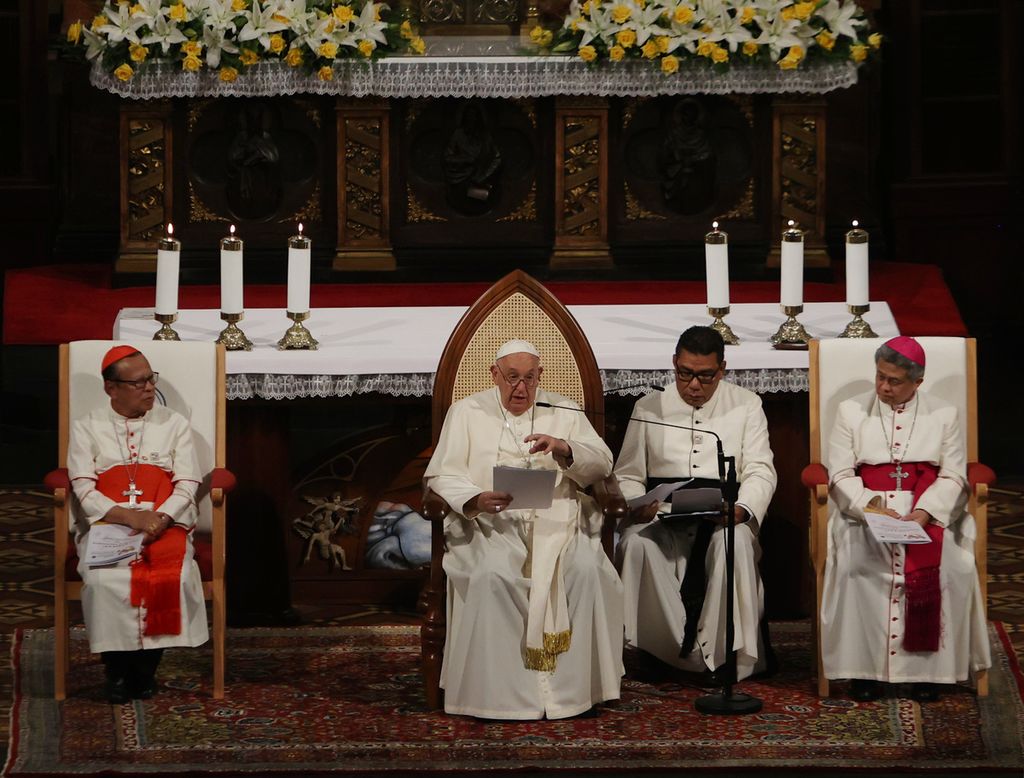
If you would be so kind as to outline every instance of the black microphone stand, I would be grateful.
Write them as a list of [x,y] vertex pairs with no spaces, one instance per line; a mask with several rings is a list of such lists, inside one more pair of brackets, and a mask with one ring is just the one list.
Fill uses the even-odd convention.
[[720,692],[699,697],[694,702],[696,711],[706,714],[723,715],[744,715],[758,712],[763,708],[762,700],[747,694],[732,691],[737,681],[737,660],[734,645],[735,626],[734,622],[735,536],[735,506],[738,495],[738,486],[735,461],[735,456],[724,456],[720,437],[717,443],[718,450],[719,470],[726,515],[726,659],[725,682]]

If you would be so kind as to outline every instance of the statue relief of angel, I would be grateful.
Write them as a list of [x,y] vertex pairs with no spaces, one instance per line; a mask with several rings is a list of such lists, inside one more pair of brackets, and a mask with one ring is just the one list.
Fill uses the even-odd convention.
[[343,570],[350,570],[343,547],[332,540],[337,533],[354,534],[358,531],[354,524],[354,520],[358,513],[363,498],[343,499],[342,493],[336,492],[327,499],[303,495],[303,499],[314,507],[303,516],[293,520],[293,529],[307,541],[303,559],[303,563],[309,560],[315,547],[320,558],[328,561],[330,570],[338,567]]

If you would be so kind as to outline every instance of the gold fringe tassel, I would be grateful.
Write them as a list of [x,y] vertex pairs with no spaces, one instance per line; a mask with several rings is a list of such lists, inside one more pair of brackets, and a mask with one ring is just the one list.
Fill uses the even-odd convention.
[[526,648],[525,665],[527,669],[538,671],[555,671],[558,654],[566,652],[569,648],[571,643],[571,630],[556,633],[543,633],[543,648]]

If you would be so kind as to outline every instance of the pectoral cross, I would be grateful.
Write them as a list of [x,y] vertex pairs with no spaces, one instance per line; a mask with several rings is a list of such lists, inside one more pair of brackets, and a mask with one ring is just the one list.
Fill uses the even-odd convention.
[[130,481],[128,485],[128,489],[122,492],[123,495],[129,497],[128,508],[133,510],[141,508],[136,499],[137,496],[142,496],[143,492],[142,490],[138,489],[135,483]]
[[902,463],[896,463],[896,470],[888,475],[889,477],[896,480],[896,490],[899,491],[902,489],[902,480],[910,476],[910,474],[902,470]]

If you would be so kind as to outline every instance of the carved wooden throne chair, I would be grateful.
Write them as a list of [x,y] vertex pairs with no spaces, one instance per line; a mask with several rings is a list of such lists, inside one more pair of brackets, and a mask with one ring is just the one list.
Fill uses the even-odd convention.
[[[803,470],[803,482],[809,488],[811,517],[809,545],[816,583],[815,635],[818,695],[829,695],[829,681],[824,674],[820,637],[820,621],[826,560],[828,552],[828,524],[829,514],[827,441],[834,425],[837,409],[841,402],[868,391],[874,386],[874,353],[883,342],[878,339],[832,339],[810,341],[810,465]],[[922,389],[958,408],[965,436],[970,490],[969,509],[977,524],[975,558],[984,603],[987,592],[987,510],[988,490],[995,480],[994,471],[978,462],[978,439],[975,340],[949,337],[920,337],[920,341],[927,355],[927,367]],[[977,695],[986,696],[988,689],[987,671],[975,673]]]
[[[193,542],[201,574],[205,599],[212,603],[213,697],[224,697],[226,608],[225,589],[225,495],[234,485],[234,476],[225,469],[225,372],[223,347],[212,343],[152,342],[139,346],[160,376],[157,399],[190,419],[194,437],[194,448],[205,479],[197,495],[199,518]],[[66,675],[70,668],[69,601],[81,600],[82,582],[78,574],[78,552],[71,536],[80,507],[69,484],[66,465],[70,422],[110,403],[99,370],[103,354],[118,341],[79,341],[59,346],[59,461],[63,467],[48,474],[46,484],[54,494],[55,542],[55,699],[66,698]]]
[[[586,337],[567,309],[543,285],[519,270],[498,281],[465,313],[450,337],[439,362],[433,390],[433,442],[435,446],[450,404],[493,385],[489,371],[498,347],[509,339],[522,338],[535,344],[543,356],[543,388],[566,396],[593,413],[589,418],[597,432],[603,435],[603,387],[596,361]],[[421,630],[422,664],[428,707],[441,708],[440,674],[446,631],[446,582],[442,566],[445,545],[443,523],[451,508],[436,494],[428,489],[424,497],[424,516],[432,522],[432,557],[430,575],[420,600],[425,619]],[[605,514],[602,541],[606,552],[611,555],[612,531],[626,509],[613,476],[595,486],[595,495]]]

